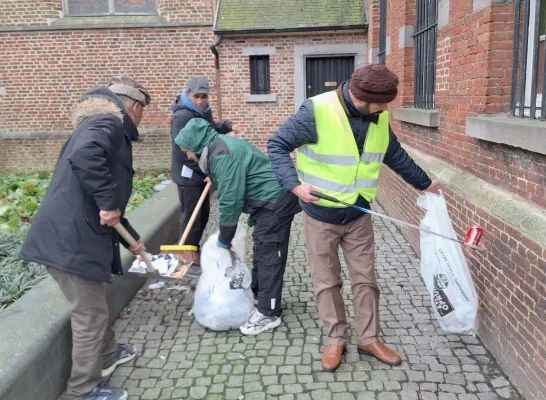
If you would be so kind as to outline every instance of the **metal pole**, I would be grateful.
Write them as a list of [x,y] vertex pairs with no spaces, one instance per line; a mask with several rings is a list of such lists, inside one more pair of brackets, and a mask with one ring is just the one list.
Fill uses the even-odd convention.
[[515,116],[516,103],[517,91],[517,72],[518,68],[519,46],[519,40],[520,18],[521,0],[515,0],[514,35],[513,46],[512,81],[511,85],[510,108],[510,115]]
[[528,32],[530,16],[530,0],[525,0],[524,7],[525,5],[523,32],[522,59],[521,64],[520,87],[519,116],[520,117],[524,117],[525,101],[526,87],[525,89],[526,81],[526,67],[527,63],[529,32]]
[[[542,120],[546,120],[546,41],[543,49],[544,55],[544,60],[543,81],[542,94],[541,105],[541,112],[540,119]],[[544,33],[544,34],[546,38],[546,29]]]
[[531,94],[530,99],[531,103],[530,108],[530,117],[535,120],[536,116],[536,110],[537,88],[538,67],[539,57],[539,45],[540,41],[539,34],[540,10],[540,0],[535,0],[535,9],[534,32],[534,41],[533,46],[534,48],[532,64],[531,89]]

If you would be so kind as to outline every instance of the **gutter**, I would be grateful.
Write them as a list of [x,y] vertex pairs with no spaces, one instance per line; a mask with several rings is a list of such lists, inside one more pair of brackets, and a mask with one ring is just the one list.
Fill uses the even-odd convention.
[[245,34],[253,34],[276,33],[306,32],[329,31],[356,30],[354,29],[368,29],[368,24],[366,23],[361,24],[338,26],[309,27],[301,27],[279,28],[257,29],[235,30],[213,30],[215,34],[220,35]]

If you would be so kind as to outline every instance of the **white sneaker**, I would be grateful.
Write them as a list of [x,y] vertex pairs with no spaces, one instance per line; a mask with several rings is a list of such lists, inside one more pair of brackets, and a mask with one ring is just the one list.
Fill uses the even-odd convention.
[[248,322],[243,325],[239,328],[243,335],[257,335],[265,331],[278,327],[281,323],[281,317],[266,316],[261,313],[255,308],[250,316]]

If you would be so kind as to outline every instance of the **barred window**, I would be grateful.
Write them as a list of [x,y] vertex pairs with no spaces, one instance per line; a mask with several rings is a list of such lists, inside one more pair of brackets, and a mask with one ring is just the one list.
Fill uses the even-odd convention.
[[546,90],[546,72],[545,68],[546,58],[545,48],[546,28],[546,0],[515,0],[515,13],[513,53],[512,86],[511,94],[510,115],[535,119],[546,120],[546,96],[543,95]]
[[416,9],[416,20],[414,32],[415,62],[414,104],[414,107],[424,109],[435,109],[435,103],[436,58],[437,36],[437,0],[417,0]]
[[251,94],[270,94],[270,62],[269,55],[260,55],[256,56],[250,56],[250,67],[251,89]]
[[96,16],[119,15],[157,15],[156,0],[64,0],[64,11],[67,16]]

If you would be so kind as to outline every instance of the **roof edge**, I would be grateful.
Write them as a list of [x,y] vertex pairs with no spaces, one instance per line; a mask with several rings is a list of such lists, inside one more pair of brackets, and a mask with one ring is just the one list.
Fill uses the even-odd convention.
[[217,0],[216,9],[214,13],[213,28],[213,32],[216,27],[218,19],[219,12],[221,0]]
[[257,29],[233,30],[221,30],[213,29],[214,34],[220,34],[224,35],[235,34],[239,35],[244,34],[249,34],[280,33],[303,32],[331,31],[349,30],[362,29],[367,29],[369,25],[367,22],[363,24],[359,24],[338,26],[308,27],[277,28]]

